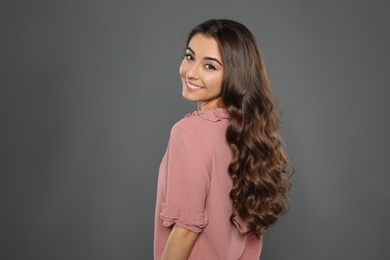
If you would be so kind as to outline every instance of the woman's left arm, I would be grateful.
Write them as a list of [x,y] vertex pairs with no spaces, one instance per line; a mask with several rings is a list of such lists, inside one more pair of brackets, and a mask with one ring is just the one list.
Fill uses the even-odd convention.
[[180,227],[174,225],[172,230],[166,243],[162,256],[161,260],[187,260],[191,252],[193,246],[199,234]]

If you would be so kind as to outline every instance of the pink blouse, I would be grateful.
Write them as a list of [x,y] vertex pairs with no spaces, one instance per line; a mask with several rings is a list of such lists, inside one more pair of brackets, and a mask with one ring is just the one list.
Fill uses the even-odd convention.
[[[174,224],[185,229],[200,233],[191,252],[189,259],[214,260],[220,259],[225,260],[248,260],[259,259],[262,247],[262,240],[254,237],[241,237],[229,220],[232,213],[232,204],[229,194],[232,187],[232,180],[228,172],[228,167],[232,159],[232,152],[226,140],[226,131],[230,117],[226,109],[219,108],[215,110],[200,110],[188,115],[173,126],[166,152],[162,160],[159,171],[156,206],[154,240],[154,259],[160,259],[166,242]],[[238,217],[238,222],[245,228],[245,223]]]

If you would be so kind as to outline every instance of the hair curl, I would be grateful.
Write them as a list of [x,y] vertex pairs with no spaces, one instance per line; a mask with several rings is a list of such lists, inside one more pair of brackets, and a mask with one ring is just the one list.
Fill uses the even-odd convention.
[[[252,33],[243,25],[235,21],[223,19],[211,19],[195,27],[188,36],[187,45],[194,35],[201,34],[216,40],[221,54],[224,67],[224,76],[222,88],[222,101],[230,113],[231,119],[226,134],[227,141],[233,152],[233,159],[229,166],[228,171],[233,181],[233,185],[230,195],[233,205],[233,212],[229,220],[241,234],[247,236],[253,235],[259,238],[268,227],[276,222],[287,210],[287,200],[291,184],[287,175],[289,164],[279,132],[280,124],[279,116],[275,108],[275,102],[265,65],[261,56],[260,50]],[[242,232],[241,227],[235,218],[238,214],[247,224],[246,231]]]

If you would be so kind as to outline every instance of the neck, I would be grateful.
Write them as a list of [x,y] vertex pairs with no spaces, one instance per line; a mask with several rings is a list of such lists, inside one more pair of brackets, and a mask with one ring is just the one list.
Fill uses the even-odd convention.
[[204,109],[214,110],[218,108],[222,108],[226,107],[222,104],[222,100],[221,99],[218,99],[214,100],[206,102],[198,102],[198,110],[206,110]]

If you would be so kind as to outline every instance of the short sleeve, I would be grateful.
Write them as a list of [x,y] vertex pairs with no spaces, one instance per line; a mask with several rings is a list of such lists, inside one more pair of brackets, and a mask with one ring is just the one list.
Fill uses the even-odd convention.
[[166,201],[162,203],[161,208],[160,216],[163,220],[163,225],[168,227],[174,224],[180,227],[199,233],[208,223],[207,213],[205,210],[205,203],[210,184],[210,179],[211,159],[210,150],[200,138],[198,133],[177,123],[172,129],[167,151],[166,156],[166,169],[167,174],[166,183]]

